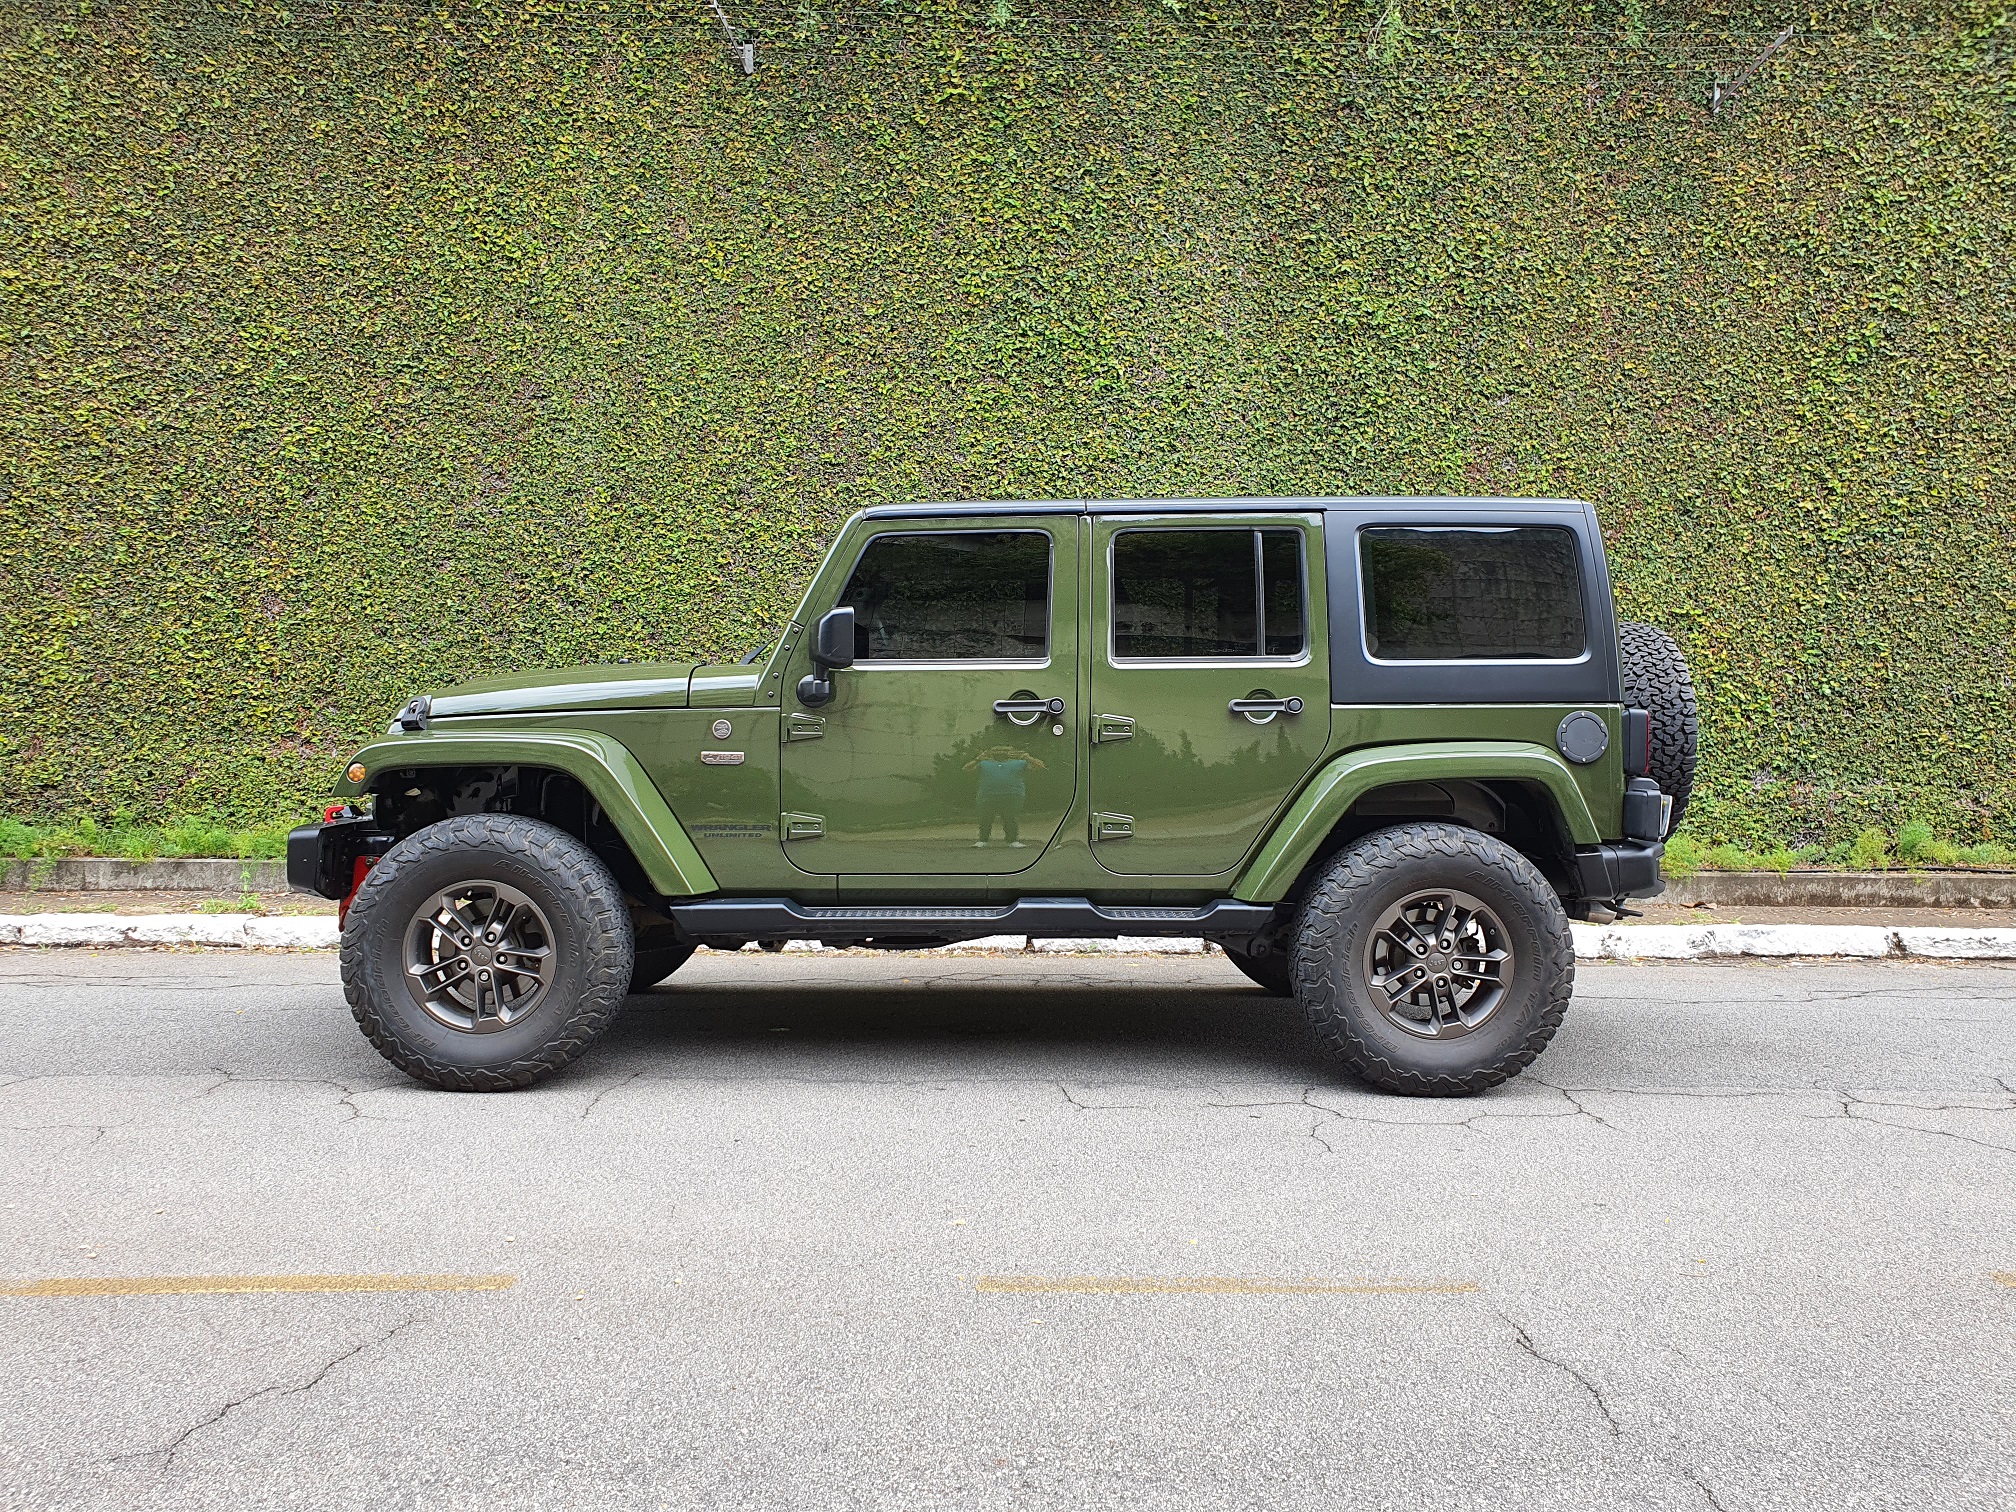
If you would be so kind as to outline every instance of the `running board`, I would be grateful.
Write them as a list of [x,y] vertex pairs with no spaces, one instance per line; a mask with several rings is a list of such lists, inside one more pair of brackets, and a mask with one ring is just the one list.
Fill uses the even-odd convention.
[[1113,938],[1121,936],[1248,938],[1266,928],[1275,919],[1272,906],[1221,899],[1199,908],[1100,905],[1083,898],[1051,897],[976,906],[861,905],[853,907],[806,906],[786,898],[718,899],[670,905],[665,909],[683,940],[697,944],[802,939],[826,942],[947,943],[999,935],[1026,935],[1041,938]]

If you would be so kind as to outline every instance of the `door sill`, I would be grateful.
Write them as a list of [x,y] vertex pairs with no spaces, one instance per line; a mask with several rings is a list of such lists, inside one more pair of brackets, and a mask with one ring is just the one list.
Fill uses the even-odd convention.
[[1223,898],[1198,907],[1096,904],[1082,897],[1041,897],[1004,904],[958,905],[868,904],[838,907],[807,905],[785,898],[711,899],[666,907],[682,941],[732,947],[751,941],[805,939],[835,944],[941,944],[1007,934],[1046,938],[1181,937],[1244,940],[1273,922],[1274,907]]

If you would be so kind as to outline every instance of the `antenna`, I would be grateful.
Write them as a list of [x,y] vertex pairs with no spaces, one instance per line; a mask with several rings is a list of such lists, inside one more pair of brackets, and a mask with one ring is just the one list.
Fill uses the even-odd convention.
[[1786,44],[1795,29],[1796,23],[1787,26],[1763,52],[1731,80],[1716,79],[1711,94],[1711,113],[1718,115],[1726,99],[1732,106],[1762,65]]
[[743,41],[728,19],[719,0],[708,0],[731,54],[739,65],[745,76],[753,75],[755,67],[755,43]]

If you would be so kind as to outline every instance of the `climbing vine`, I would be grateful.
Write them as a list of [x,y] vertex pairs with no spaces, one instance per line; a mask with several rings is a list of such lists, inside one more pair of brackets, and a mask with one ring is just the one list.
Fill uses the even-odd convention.
[[1702,684],[1705,774],[1689,828],[1705,839],[1841,838],[1916,817],[1963,841],[2016,839],[2011,647],[2016,618],[2014,95],[2003,19],[1980,10],[1878,27],[1867,9],[1809,23],[1725,109],[1711,90],[1770,41],[1775,13],[1677,32],[1654,6],[1547,18],[1551,33],[1381,0],[1364,9],[1231,19],[1160,5],[1054,23],[1006,7],[729,10],[758,50],[745,77],[702,7],[25,8],[0,21],[0,809],[23,815],[216,812],[247,823],[302,808],[407,694],[457,675],[570,661],[738,652],[767,637],[849,510],[901,499],[1454,492],[1587,496],[1603,514],[1622,607],[1679,635]]

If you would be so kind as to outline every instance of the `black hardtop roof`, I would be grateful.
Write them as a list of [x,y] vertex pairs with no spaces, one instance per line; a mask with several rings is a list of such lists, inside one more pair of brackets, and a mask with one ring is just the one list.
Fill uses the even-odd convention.
[[865,518],[876,519],[1005,514],[1106,514],[1263,511],[1270,512],[1311,509],[1368,509],[1397,514],[1447,514],[1453,511],[1556,511],[1581,513],[1587,509],[1585,502],[1571,499],[1453,496],[1214,497],[1210,498],[1063,500],[1006,500],[990,502],[921,503],[875,506],[861,512]]

